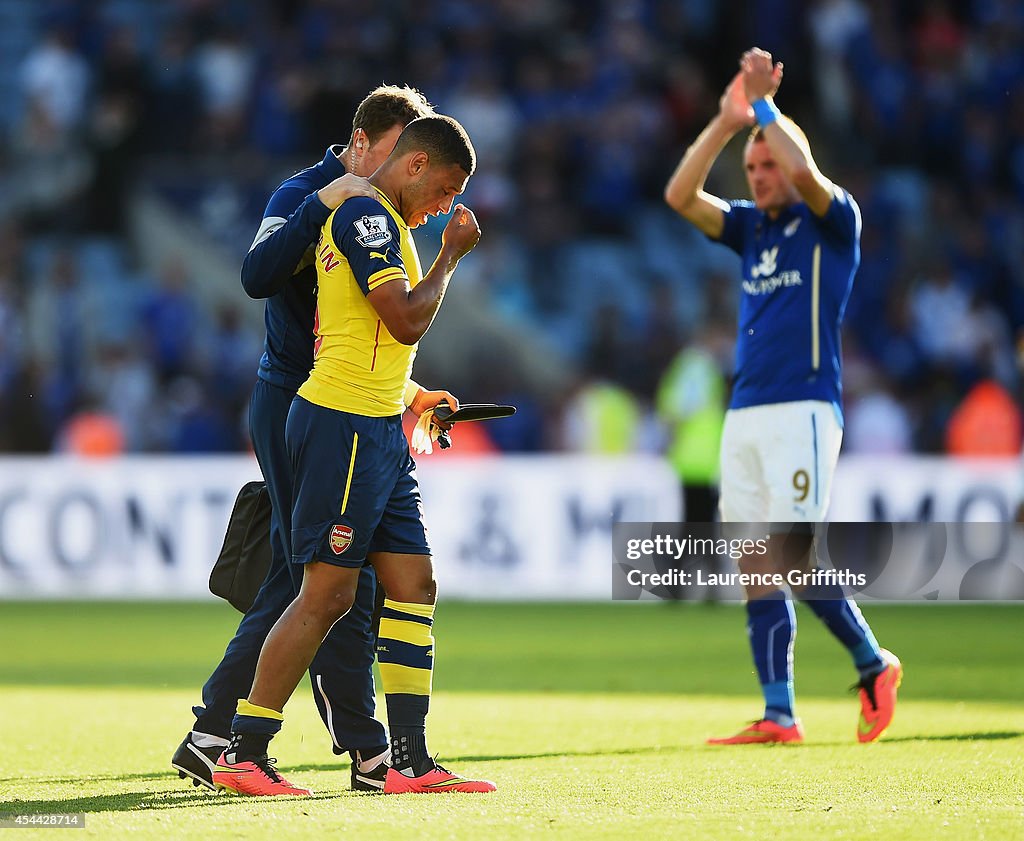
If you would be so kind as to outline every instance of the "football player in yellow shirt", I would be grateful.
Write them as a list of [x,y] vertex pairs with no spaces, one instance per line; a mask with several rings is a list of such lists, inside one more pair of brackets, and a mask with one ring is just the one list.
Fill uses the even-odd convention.
[[462,126],[447,116],[426,116],[408,123],[390,157],[370,178],[378,197],[346,200],[328,219],[316,248],[318,283],[313,370],[291,405],[285,437],[295,473],[292,524],[292,562],[305,565],[300,593],[271,631],[263,647],[249,698],[239,700],[231,741],[213,775],[215,785],[245,794],[306,796],[312,792],[280,777],[266,753],[270,738],[280,730],[285,705],[331,626],[351,608],[361,566],[372,564],[387,595],[378,634],[378,658],[387,707],[392,754],[383,792],[494,791],[492,782],[464,779],[438,766],[427,752],[425,731],[433,664],[432,626],[436,589],[415,469],[400,421],[417,344],[435,317],[459,260],[479,241],[480,230],[473,212],[457,204],[443,233],[441,250],[431,269],[423,275],[410,229],[450,210],[475,169],[475,152]]

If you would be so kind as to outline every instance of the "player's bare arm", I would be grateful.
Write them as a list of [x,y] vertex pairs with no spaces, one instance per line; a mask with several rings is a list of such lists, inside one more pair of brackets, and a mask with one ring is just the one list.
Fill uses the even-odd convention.
[[715,238],[721,235],[728,206],[726,202],[704,190],[705,181],[714,163],[723,149],[736,133],[754,124],[754,115],[744,94],[740,74],[737,74],[724,91],[719,103],[719,112],[687,150],[665,188],[664,197],[668,205],[704,233]]
[[[789,118],[778,119],[763,127],[764,137],[775,159],[804,201],[817,216],[823,216],[827,211],[834,194],[833,183],[820,172],[813,158],[809,146]],[[771,54],[757,47],[746,52],[741,59],[741,76],[745,99],[752,104],[761,99],[773,104],[773,97],[781,81],[783,66],[781,62],[773,63]]]
[[426,332],[440,307],[449,282],[460,260],[474,248],[481,236],[481,230],[473,212],[460,203],[455,208],[443,233],[441,249],[431,268],[413,290],[407,281],[394,280],[383,284],[369,293],[367,298],[393,337],[402,344],[411,345],[419,341]]

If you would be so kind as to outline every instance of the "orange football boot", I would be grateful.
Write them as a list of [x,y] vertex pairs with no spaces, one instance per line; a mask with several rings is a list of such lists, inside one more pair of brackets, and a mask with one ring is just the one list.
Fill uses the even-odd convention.
[[274,766],[277,760],[264,756],[245,761],[228,762],[225,753],[218,760],[212,775],[213,782],[217,789],[242,795],[259,796],[309,796],[314,793],[309,789],[293,785],[279,774]]
[[805,734],[799,720],[787,728],[769,719],[762,719],[754,722],[733,736],[707,739],[707,744],[712,745],[771,744],[783,743],[796,744],[802,743]]
[[496,784],[485,780],[471,780],[453,774],[437,764],[420,776],[410,777],[393,768],[388,769],[383,790],[385,794],[454,792],[475,793],[488,793],[496,790]]
[[903,668],[899,659],[889,651],[882,649],[881,653],[887,664],[884,670],[876,675],[863,680],[857,685],[861,706],[861,710],[857,727],[858,742],[867,743],[877,740],[890,725],[894,716],[898,689],[903,679]]

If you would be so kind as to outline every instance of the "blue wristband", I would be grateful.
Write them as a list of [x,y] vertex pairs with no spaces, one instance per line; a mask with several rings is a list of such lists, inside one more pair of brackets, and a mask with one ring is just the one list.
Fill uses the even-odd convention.
[[763,128],[777,121],[781,115],[781,113],[774,103],[765,98],[761,98],[751,103],[758,124]]

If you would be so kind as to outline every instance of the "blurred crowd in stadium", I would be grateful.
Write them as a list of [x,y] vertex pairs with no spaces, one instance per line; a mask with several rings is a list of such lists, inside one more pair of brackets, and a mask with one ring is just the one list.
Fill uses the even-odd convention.
[[[599,452],[663,449],[696,412],[712,427],[726,397],[738,267],[726,250],[707,243],[664,205],[660,193],[680,155],[710,117],[743,49],[757,43],[787,64],[778,104],[807,130],[822,170],[852,191],[863,211],[863,257],[845,322],[846,452],[1020,452],[1024,294],[1024,7],[1013,0],[848,0],[729,2],[706,0],[405,0],[368,4],[348,0],[0,2],[0,452],[97,449],[186,452],[246,449],[244,414],[263,338],[239,286],[236,303],[207,304],[194,264],[171,257],[149,266],[141,258],[132,196],[151,190],[240,264],[270,193],[282,176],[319,159],[328,143],[346,141],[354,106],[380,81],[412,84],[467,127],[481,163],[465,198],[480,218],[485,238],[453,288],[473,287],[492,313],[570,372],[572,385],[553,395],[492,361],[467,375],[472,399],[512,399],[522,407],[516,420],[494,425],[488,445],[503,450],[578,449]],[[737,142],[709,183],[718,195],[745,197]]]

